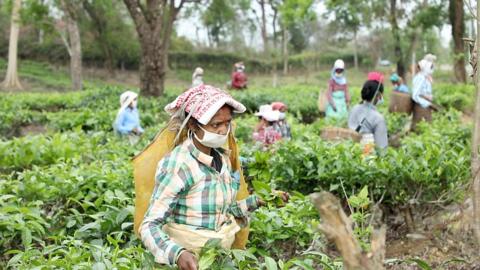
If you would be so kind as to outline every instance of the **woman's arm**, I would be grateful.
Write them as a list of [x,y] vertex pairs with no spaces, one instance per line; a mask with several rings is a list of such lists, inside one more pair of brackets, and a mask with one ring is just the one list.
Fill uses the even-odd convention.
[[251,212],[255,210],[259,207],[259,200],[257,196],[255,195],[250,195],[250,196],[242,200],[237,201],[230,206],[229,211],[234,217],[239,218],[245,218],[248,216],[249,212]]
[[329,104],[334,108],[335,108],[335,104],[334,104],[332,96],[333,92],[334,84],[333,80],[329,80],[327,91],[326,93]]
[[150,204],[140,228],[141,239],[145,246],[154,256],[157,263],[174,265],[180,254],[184,249],[180,246],[171,240],[169,236],[162,230],[162,228],[178,201],[178,194],[185,188],[186,178],[186,174],[181,171],[174,173],[170,173],[163,171],[157,172],[155,187],[151,199]]
[[388,135],[387,126],[384,118],[382,117],[378,122],[375,128],[374,132],[374,136],[375,144],[378,148],[383,149],[387,148],[388,146]]

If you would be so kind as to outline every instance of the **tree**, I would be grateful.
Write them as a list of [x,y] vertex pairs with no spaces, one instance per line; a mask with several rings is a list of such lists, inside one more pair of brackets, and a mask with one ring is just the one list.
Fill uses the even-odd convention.
[[110,1],[100,0],[82,0],[83,7],[90,18],[92,22],[93,26],[92,28],[96,38],[105,57],[105,65],[111,75],[115,75],[115,63],[114,54],[111,42],[110,33],[112,32],[110,28],[110,24],[109,20],[114,20],[117,25],[119,18],[116,18],[116,16],[112,16],[109,14],[115,12],[115,5]]
[[368,24],[370,17],[364,15],[368,13],[364,10],[366,10],[368,5],[368,1],[356,0],[328,0],[326,3],[329,12],[335,14],[335,23],[340,25],[338,26],[352,33],[353,35],[353,41],[354,65],[355,69],[358,69],[358,32],[362,24]]
[[454,67],[455,77],[458,82],[466,83],[466,77],[464,47],[464,43],[463,39],[465,31],[464,15],[464,11],[463,0],[449,0],[449,16],[450,22],[452,26],[452,33],[454,45]]
[[9,89],[22,89],[18,76],[18,66],[17,64],[18,56],[17,52],[18,48],[18,43],[20,23],[20,18],[21,0],[14,0],[12,8],[10,37],[9,41],[8,64],[6,76],[4,81],[2,84],[4,88]]
[[477,4],[477,14],[476,18],[477,24],[476,49],[474,57],[474,63],[476,90],[476,97],[474,123],[474,127],[472,139],[472,158],[471,165],[472,179],[472,183],[473,195],[472,193],[474,217],[472,224],[474,233],[478,245],[480,248],[480,157],[479,153],[480,143],[480,71],[478,68],[478,48],[480,48],[480,35],[478,29],[480,29],[480,5]]
[[313,10],[312,11],[313,0],[283,0],[282,4],[278,8],[280,15],[280,24],[282,29],[283,37],[283,73],[286,74],[288,73],[288,40],[289,42],[288,33],[288,29],[294,26],[299,23],[313,20],[316,16]]
[[267,27],[266,11],[266,1],[264,0],[257,0],[257,1],[261,8],[261,32],[263,43],[264,51],[265,53],[268,52],[269,48],[268,43]]
[[389,20],[391,25],[393,38],[394,40],[394,51],[395,59],[397,66],[397,73],[398,73],[400,77],[405,78],[406,69],[404,59],[405,58],[402,51],[401,42],[400,31],[397,20],[397,0],[390,0],[390,11]]
[[229,28],[234,22],[235,18],[235,13],[232,1],[216,0],[212,0],[206,11],[204,13],[202,17],[204,25],[207,27],[209,36],[213,40],[217,47],[219,47],[222,39],[224,39],[227,37]]
[[70,70],[73,90],[81,90],[83,86],[82,85],[82,56],[81,43],[80,32],[78,24],[78,8],[76,2],[72,0],[61,0],[60,5],[64,13],[64,18],[68,35],[68,39],[63,35],[63,40],[69,54],[70,58]]
[[[182,0],[178,1],[172,0],[147,0],[145,4],[140,3],[144,1],[136,0],[123,0],[134,22],[140,43],[141,51],[140,76],[141,86],[141,94],[149,96],[161,96],[164,91],[165,73],[166,75],[168,53],[173,26],[179,12],[186,2],[191,2],[193,1]],[[178,7],[174,4],[179,1]]]

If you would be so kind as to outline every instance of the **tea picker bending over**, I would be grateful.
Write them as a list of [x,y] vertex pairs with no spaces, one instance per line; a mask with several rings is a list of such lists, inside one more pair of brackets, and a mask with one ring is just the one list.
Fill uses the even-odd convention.
[[127,136],[131,144],[138,142],[140,136],[144,133],[144,129],[141,127],[140,122],[139,113],[137,107],[138,98],[138,94],[131,91],[127,91],[122,93],[120,97],[120,104],[121,106],[118,112],[113,126],[116,133],[123,136]]

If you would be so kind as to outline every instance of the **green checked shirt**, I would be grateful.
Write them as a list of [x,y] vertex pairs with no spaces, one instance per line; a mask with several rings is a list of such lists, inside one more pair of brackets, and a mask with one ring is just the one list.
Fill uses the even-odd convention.
[[230,214],[246,221],[249,213],[257,208],[257,196],[251,195],[244,200],[236,201],[236,195],[240,186],[240,174],[232,172],[227,150],[221,149],[214,149],[215,153],[222,164],[217,171],[212,165],[214,158],[205,154],[196,148],[191,139],[187,139],[183,144],[178,146],[160,161],[157,168],[155,188],[152,195],[150,205],[140,229],[140,233],[142,241],[155,257],[155,262],[174,265],[183,248],[174,242],[170,238],[162,229],[163,225],[170,222],[187,225],[193,230],[198,229],[219,230],[223,224],[228,223]]

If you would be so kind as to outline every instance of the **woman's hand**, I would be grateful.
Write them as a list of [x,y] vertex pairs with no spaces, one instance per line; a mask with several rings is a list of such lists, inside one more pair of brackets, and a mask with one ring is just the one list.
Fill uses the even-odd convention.
[[278,194],[284,203],[288,203],[290,196],[288,192],[280,191],[273,191],[276,192]]
[[177,264],[180,270],[196,270],[198,269],[197,264],[198,266],[197,260],[194,255],[190,252],[188,251],[186,251],[182,253],[181,254],[177,261]]

